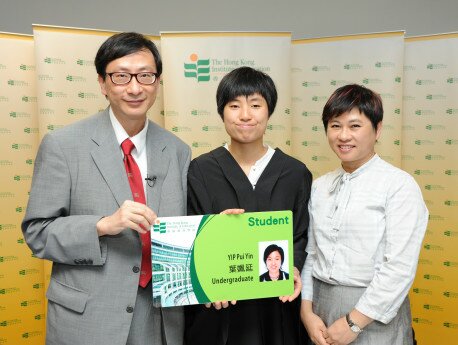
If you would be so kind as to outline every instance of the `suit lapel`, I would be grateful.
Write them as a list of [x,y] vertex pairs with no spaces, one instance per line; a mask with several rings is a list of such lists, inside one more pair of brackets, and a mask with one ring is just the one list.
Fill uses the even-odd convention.
[[146,187],[147,205],[158,214],[159,209],[163,184],[170,164],[170,157],[168,157],[166,140],[160,127],[151,121],[149,120],[146,140],[147,160],[147,165],[148,177],[154,181],[149,181]]
[[95,145],[91,152],[92,157],[96,165],[111,191],[119,206],[126,200],[132,200],[132,195],[126,174],[118,144],[109,116],[108,110],[105,110],[100,116],[97,124],[94,129],[92,139]]

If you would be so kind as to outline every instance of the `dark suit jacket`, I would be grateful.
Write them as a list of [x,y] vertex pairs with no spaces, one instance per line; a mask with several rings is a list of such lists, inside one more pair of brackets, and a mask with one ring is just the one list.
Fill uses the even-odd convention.
[[[107,110],[46,135],[43,139],[37,155],[32,186],[26,214],[22,226],[25,239],[36,256],[54,262],[48,293],[47,344],[78,344],[85,345],[96,344],[125,345],[132,320],[132,309],[151,304],[151,300],[137,301],[139,275],[135,267],[140,267],[141,257],[141,242],[137,232],[127,229],[114,236],[97,237],[96,224],[101,217],[114,213],[126,199],[133,200],[116,137]],[[157,177],[153,188],[147,187],[147,204],[160,216],[177,216],[186,214],[186,175],[190,159],[190,148],[172,134],[149,121],[146,144],[148,175]],[[169,344],[182,344],[182,311],[177,307],[163,312],[164,332]],[[144,339],[145,344],[152,340]]]
[[[258,181],[254,190],[246,175],[226,148],[221,147],[192,160],[188,174],[188,214],[214,214],[230,208],[243,208],[247,212],[285,210],[291,210],[293,215],[294,265],[301,271],[306,257],[307,230],[309,221],[308,208],[312,178],[311,174],[304,164],[277,149]],[[280,303],[277,298],[256,300],[240,301],[234,306],[218,311],[200,306],[186,307],[186,336],[187,345],[225,345],[229,338],[231,344],[243,345],[274,344],[294,345],[299,343],[299,330],[301,326],[299,319],[299,310],[291,303]],[[271,339],[267,343],[263,341],[267,338]]]

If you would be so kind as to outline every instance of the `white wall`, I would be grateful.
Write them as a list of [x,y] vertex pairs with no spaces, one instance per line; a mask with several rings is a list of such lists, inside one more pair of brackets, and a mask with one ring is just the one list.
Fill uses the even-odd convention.
[[41,24],[123,31],[137,31],[149,34],[158,35],[160,31],[291,31],[294,39],[386,31],[405,30],[407,36],[425,35],[458,31],[458,23],[456,17],[458,13],[458,0],[282,0],[215,0],[109,0],[0,0],[0,31],[17,33],[32,34],[31,24]]

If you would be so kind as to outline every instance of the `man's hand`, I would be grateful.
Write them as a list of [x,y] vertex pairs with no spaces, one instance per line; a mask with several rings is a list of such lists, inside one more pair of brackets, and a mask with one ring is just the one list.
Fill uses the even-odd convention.
[[141,234],[145,233],[150,230],[151,225],[153,224],[157,217],[154,211],[142,203],[126,200],[116,212],[99,220],[96,225],[98,236],[111,235],[116,235],[125,229],[129,228]]
[[301,315],[301,319],[313,343],[317,345],[327,345],[325,337],[328,337],[327,332],[326,326],[320,317],[313,312],[312,307],[312,302],[307,300],[302,300],[300,313]]
[[243,209],[227,209],[225,210],[220,212],[220,214],[227,214],[225,215],[234,214],[242,214],[246,211]]
[[301,291],[302,287],[302,283],[299,270],[295,267],[294,268],[294,290],[292,295],[288,296],[280,296],[279,299],[283,302],[291,302],[298,297]]

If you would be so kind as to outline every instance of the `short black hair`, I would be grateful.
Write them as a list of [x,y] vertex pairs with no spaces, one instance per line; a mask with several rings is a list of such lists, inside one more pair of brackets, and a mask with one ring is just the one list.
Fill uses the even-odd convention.
[[264,252],[264,262],[266,263],[268,256],[273,252],[278,251],[281,257],[281,264],[283,264],[284,260],[284,253],[283,249],[279,246],[275,244],[270,244],[272,245],[267,246]]
[[100,47],[96,55],[94,63],[98,74],[105,79],[106,73],[106,66],[112,61],[117,59],[143,50],[147,50],[151,51],[155,61],[158,75],[160,76],[162,72],[162,61],[158,50],[154,43],[143,35],[135,32],[122,32],[114,35],[108,38]]
[[349,84],[339,88],[331,95],[323,109],[322,118],[323,124],[326,132],[328,123],[332,118],[340,116],[344,113],[356,108],[362,113],[371,121],[373,129],[376,130],[378,125],[383,119],[383,107],[380,95],[369,89],[363,86],[355,84]]
[[218,86],[216,96],[218,114],[224,119],[223,114],[226,104],[240,96],[249,96],[258,93],[265,99],[268,107],[268,116],[271,116],[275,109],[278,97],[276,88],[274,83],[270,76],[258,70],[248,67],[239,67],[226,74],[221,80]]

